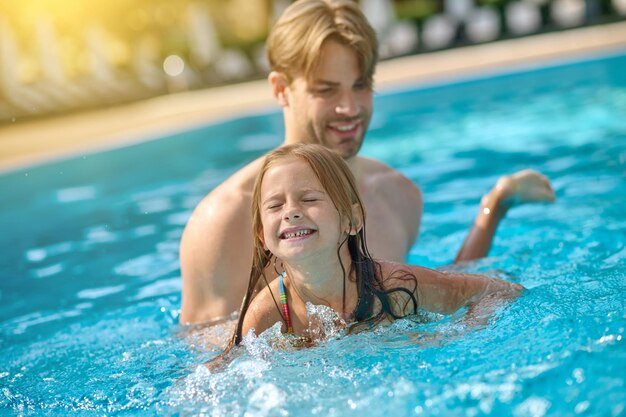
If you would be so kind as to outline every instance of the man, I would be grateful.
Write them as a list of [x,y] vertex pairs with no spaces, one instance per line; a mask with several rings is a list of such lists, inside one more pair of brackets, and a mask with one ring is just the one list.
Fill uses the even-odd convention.
[[[422,213],[422,198],[420,190],[406,177],[379,162],[358,156],[372,113],[373,79],[378,56],[376,35],[355,2],[348,0],[299,0],[286,9],[273,28],[267,40],[268,56],[272,70],[268,77],[273,94],[283,111],[285,126],[285,144],[304,142],[320,143],[339,153],[347,162],[355,175],[367,215],[367,233],[370,251],[374,258],[402,262],[416,239]],[[215,189],[197,206],[186,227],[181,240],[180,256],[183,284],[180,323],[204,322],[228,315],[239,307],[247,285],[252,261],[251,192],[262,161],[258,159],[240,170]],[[484,197],[477,220],[456,261],[472,259],[483,256],[487,253],[498,222],[505,213],[510,199],[514,197],[522,201],[541,201],[551,198],[546,179],[533,172],[525,171],[515,176],[502,178],[494,190]]]

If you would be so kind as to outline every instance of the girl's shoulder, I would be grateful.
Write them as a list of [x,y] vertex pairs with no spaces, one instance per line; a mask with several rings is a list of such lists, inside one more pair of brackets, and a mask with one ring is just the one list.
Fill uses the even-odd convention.
[[247,311],[243,321],[242,335],[245,335],[249,330],[253,328],[256,335],[258,335],[278,321],[282,321],[282,316],[277,307],[280,303],[280,295],[278,282],[278,278],[275,278],[257,294],[253,298]]

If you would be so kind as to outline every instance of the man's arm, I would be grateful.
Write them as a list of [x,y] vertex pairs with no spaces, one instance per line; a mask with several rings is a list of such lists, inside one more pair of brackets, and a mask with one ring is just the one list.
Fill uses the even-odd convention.
[[182,280],[182,305],[179,320],[182,324],[203,322],[230,314],[239,308],[246,290],[250,273],[253,252],[252,243],[251,197],[253,184],[262,162],[262,157],[244,167],[215,189],[197,206],[185,228],[180,244],[180,260]]
[[481,258],[488,254],[495,232],[500,221],[512,206],[532,202],[553,202],[556,198],[547,178],[538,172],[531,170],[523,170],[512,175],[500,178],[495,187],[482,198],[479,210],[472,227],[460,250],[455,259],[455,263]]
[[250,271],[252,253],[250,207],[249,197],[230,190],[216,190],[203,200],[195,210],[186,227],[181,239],[180,252],[180,260],[182,280],[182,305],[179,320],[182,324],[203,322],[227,315],[238,309],[245,292]]

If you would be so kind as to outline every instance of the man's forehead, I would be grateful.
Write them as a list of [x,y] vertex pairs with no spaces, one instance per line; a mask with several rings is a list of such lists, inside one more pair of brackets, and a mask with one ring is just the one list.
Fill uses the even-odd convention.
[[326,74],[322,75],[314,73],[307,79],[305,79],[306,84],[313,86],[325,85],[334,86],[338,86],[343,83],[347,83],[352,84],[363,80],[364,78],[360,72],[351,76],[345,73],[330,74]]
[[362,78],[362,70],[357,52],[353,48],[333,40],[328,40],[324,42],[319,54],[311,67],[307,78],[312,82],[319,83],[339,83],[347,78],[352,78],[355,80]]

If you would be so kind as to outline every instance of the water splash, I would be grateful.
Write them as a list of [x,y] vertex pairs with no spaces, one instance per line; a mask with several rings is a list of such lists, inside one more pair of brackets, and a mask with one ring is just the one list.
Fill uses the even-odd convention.
[[347,326],[346,321],[333,309],[324,305],[314,305],[308,301],[306,304],[306,309],[309,326],[308,331],[308,336],[313,344],[317,344],[326,341],[337,338],[343,334]]

